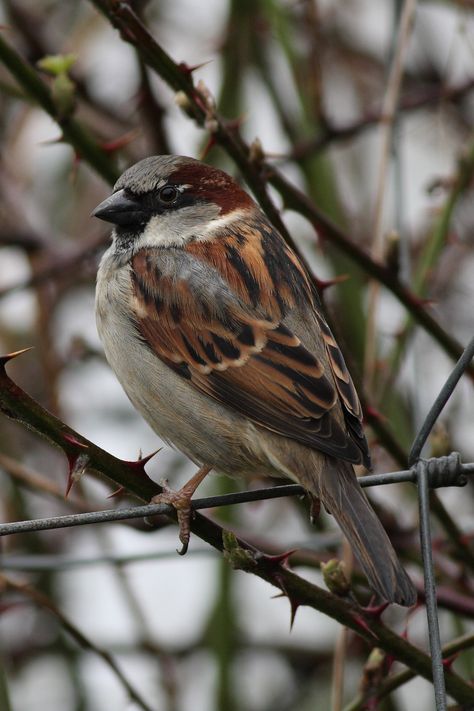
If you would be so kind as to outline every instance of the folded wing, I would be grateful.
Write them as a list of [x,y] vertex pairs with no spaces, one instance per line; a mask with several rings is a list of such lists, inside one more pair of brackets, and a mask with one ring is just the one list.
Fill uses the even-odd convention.
[[[361,423],[361,407],[341,353],[313,298],[307,278],[295,256],[281,241],[276,245],[283,253],[271,256],[272,263],[267,265],[263,256],[268,254],[255,239],[244,243],[240,237],[240,254],[244,251],[245,260],[222,261],[222,243],[216,251],[214,244],[200,246],[198,250],[144,250],[135,255],[131,267],[133,286],[132,310],[139,334],[159,358],[203,393],[238,412],[260,426],[336,457],[355,463],[370,463]],[[317,354],[310,352],[284,323],[285,315],[303,298],[314,306],[314,328],[325,345]],[[255,288],[265,292],[264,309],[260,298],[256,305]],[[239,279],[238,269],[246,268],[246,279]],[[235,235],[229,235],[229,250],[234,248]],[[275,263],[281,267],[280,274],[276,273]]]

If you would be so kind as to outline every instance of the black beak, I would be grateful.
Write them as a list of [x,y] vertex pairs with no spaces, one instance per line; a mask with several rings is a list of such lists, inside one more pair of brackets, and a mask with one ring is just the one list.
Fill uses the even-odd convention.
[[123,189],[114,193],[98,205],[90,215],[119,226],[133,225],[137,225],[147,221],[149,215],[137,199],[128,197]]

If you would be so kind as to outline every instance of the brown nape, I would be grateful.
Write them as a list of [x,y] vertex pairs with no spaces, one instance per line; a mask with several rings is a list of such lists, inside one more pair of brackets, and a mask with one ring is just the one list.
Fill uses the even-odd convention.
[[182,164],[170,177],[173,183],[183,185],[188,184],[193,187],[188,191],[193,193],[197,198],[217,204],[221,209],[221,215],[225,215],[235,209],[255,206],[254,202],[248,193],[243,190],[229,175],[219,169],[196,162]]

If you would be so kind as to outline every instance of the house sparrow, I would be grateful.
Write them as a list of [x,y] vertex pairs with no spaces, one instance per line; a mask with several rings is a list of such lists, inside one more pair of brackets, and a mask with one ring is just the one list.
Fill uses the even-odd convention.
[[101,260],[97,278],[96,311],[98,329],[108,360],[132,403],[161,438],[173,444],[202,468],[180,492],[162,494],[159,499],[173,502],[181,516],[181,538],[186,549],[190,531],[184,519],[189,515],[191,495],[210,469],[232,476],[265,475],[288,478],[302,485],[315,499],[320,499],[342,527],[373,589],[384,599],[408,606],[414,603],[417,595],[385,532],[358,483],[352,464],[371,465],[362,425],[360,404],[341,352],[323,316],[318,296],[304,267],[250,196],[228,174],[190,158],[177,156],[155,156],[144,159],[127,170],[116,183],[113,194],[97,207],[92,215],[113,224],[112,244]]

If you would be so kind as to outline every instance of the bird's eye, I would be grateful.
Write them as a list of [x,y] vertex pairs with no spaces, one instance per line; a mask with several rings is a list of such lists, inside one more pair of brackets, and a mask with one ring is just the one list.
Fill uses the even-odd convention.
[[179,195],[179,191],[175,187],[171,186],[165,186],[159,190],[158,196],[161,201],[168,204],[172,203]]

